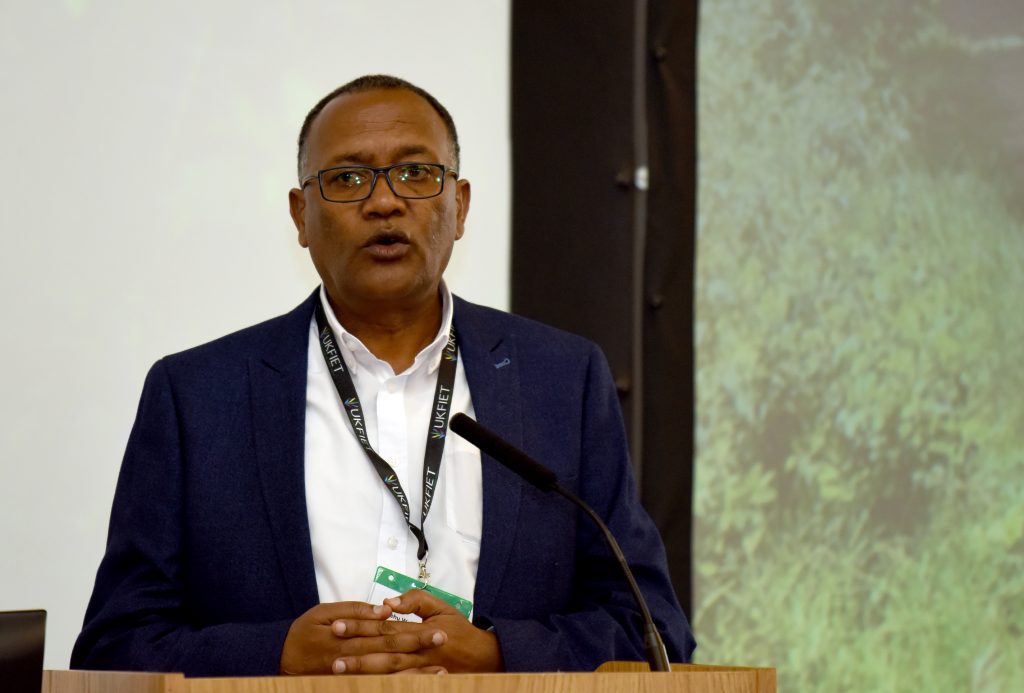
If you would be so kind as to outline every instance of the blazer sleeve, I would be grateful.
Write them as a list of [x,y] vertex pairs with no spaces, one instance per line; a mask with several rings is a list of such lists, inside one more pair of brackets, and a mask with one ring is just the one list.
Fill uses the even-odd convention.
[[98,570],[95,587],[87,609],[84,626],[72,651],[71,667],[77,669],[128,670],[182,672],[190,676],[215,676],[275,674],[279,671],[280,654],[292,619],[199,625],[190,610],[183,579],[187,566],[183,536],[184,502],[180,424],[166,365],[160,360],[148,374],[118,480],[111,515],[105,555]]
[[[673,662],[689,662],[696,645],[688,623],[671,586],[664,547],[656,527],[640,503],[628,453],[622,417],[608,364],[599,348],[592,344],[583,395],[580,437],[580,473],[576,491],[606,521],[625,554]],[[577,514],[577,548],[572,572],[571,601],[563,611],[531,619],[489,618],[499,639],[507,671],[593,670],[606,661],[619,660],[645,661],[641,618],[625,579],[598,531],[580,510]],[[551,496],[551,503],[566,502]]]

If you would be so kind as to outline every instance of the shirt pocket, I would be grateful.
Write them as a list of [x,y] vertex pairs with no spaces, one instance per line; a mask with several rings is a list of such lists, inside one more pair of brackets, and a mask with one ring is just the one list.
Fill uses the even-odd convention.
[[482,536],[482,480],[481,459],[479,451],[469,443],[457,437],[449,437],[446,442],[453,444],[450,453],[446,454],[445,481],[445,524],[458,535],[462,540],[479,544]]

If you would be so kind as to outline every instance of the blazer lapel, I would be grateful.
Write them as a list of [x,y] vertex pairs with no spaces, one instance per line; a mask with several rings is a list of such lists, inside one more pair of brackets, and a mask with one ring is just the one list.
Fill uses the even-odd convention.
[[[514,343],[510,336],[488,328],[479,308],[456,297],[454,317],[460,350],[477,420],[517,447],[521,447],[523,438],[519,370]],[[483,518],[481,548],[474,599],[474,613],[485,617],[492,607],[509,559],[517,525],[523,481],[488,456],[482,454]]]
[[316,584],[305,496],[304,463],[304,440],[308,335],[313,305],[319,294],[314,295],[289,314],[277,340],[268,344],[262,355],[250,357],[251,408],[254,442],[265,503],[274,536],[276,553],[294,611],[300,614],[319,602]]

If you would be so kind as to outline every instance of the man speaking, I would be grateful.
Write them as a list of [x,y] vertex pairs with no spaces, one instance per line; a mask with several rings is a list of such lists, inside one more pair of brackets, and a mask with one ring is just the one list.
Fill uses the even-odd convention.
[[289,192],[290,214],[323,284],[295,311],[157,362],[147,378],[114,498],[106,551],[71,662],[73,668],[179,671],[191,676],[345,673],[589,670],[610,659],[643,660],[641,622],[625,582],[596,530],[571,505],[528,486],[446,429],[450,413],[465,412],[548,465],[603,517],[620,540],[674,661],[687,661],[695,644],[672,590],[660,538],[636,497],[614,388],[602,353],[585,339],[464,301],[451,294],[441,278],[470,208],[470,182],[460,178],[456,128],[447,110],[424,90],[397,78],[375,75],[354,80],[326,96],[309,113],[299,136],[299,186]]

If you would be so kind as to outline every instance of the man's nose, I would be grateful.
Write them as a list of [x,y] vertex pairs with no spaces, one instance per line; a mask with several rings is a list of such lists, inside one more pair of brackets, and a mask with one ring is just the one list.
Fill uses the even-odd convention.
[[404,211],[405,200],[397,196],[392,190],[384,174],[380,173],[376,176],[370,196],[363,201],[363,211],[366,216],[389,216]]

